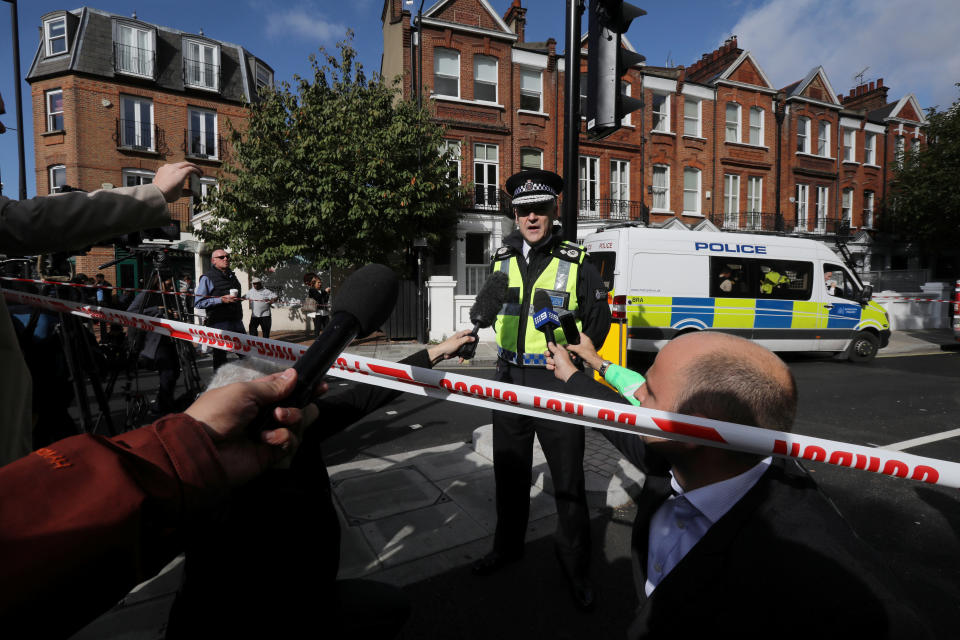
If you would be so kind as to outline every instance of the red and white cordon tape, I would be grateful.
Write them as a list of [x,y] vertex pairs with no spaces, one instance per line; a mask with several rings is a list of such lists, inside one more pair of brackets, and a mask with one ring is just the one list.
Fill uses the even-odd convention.
[[[425,369],[344,352],[329,372],[333,376],[420,395],[482,407],[622,432],[654,436],[765,455],[812,460],[960,489],[960,464],[893,451],[648,409],[476,378],[441,370]],[[175,338],[288,364],[297,360],[307,349],[303,346],[179,322],[49,298],[33,294],[3,290],[4,296],[12,301],[167,335]]]
[[878,302],[882,302],[890,300],[900,300],[920,302],[940,302],[949,303],[954,302],[951,300],[927,298],[894,296],[873,296],[871,299]]

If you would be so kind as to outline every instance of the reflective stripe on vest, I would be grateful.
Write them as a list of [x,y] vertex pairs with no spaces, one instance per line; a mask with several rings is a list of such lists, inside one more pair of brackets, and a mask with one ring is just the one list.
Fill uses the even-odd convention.
[[[494,327],[496,334],[499,354],[501,358],[513,364],[524,366],[545,366],[546,339],[542,332],[536,329],[532,320],[535,311],[532,307],[532,296],[537,289],[552,291],[564,291],[568,293],[567,311],[575,312],[578,307],[576,287],[579,264],[553,257],[531,288],[527,316],[524,323],[524,353],[517,353],[518,339],[521,324],[520,314],[524,304],[526,294],[517,256],[513,255],[509,259],[496,261],[495,268],[508,275],[508,287],[519,289],[521,297],[519,302],[505,303],[498,314]],[[566,340],[561,329],[555,328],[555,334],[558,344],[567,344]],[[578,330],[582,330],[582,322],[578,319],[576,323]],[[581,253],[580,259],[581,263],[586,253]],[[559,312],[561,308],[554,307]]]

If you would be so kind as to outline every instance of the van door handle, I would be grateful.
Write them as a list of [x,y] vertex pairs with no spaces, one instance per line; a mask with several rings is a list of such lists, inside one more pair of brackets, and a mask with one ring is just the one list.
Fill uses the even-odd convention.
[[825,303],[824,308],[828,309],[832,309],[833,307],[833,305],[831,304],[826,304]]

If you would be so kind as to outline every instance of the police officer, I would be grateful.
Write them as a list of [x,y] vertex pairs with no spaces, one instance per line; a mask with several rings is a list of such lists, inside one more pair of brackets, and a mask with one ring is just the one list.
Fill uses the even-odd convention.
[[[247,333],[242,321],[243,315],[241,297],[232,294],[231,290],[240,291],[240,283],[230,266],[230,255],[223,249],[216,249],[211,256],[212,266],[200,278],[197,285],[195,307],[206,309],[206,326],[239,333]],[[220,349],[212,349],[214,371],[227,361],[227,352]]]
[[[494,325],[498,347],[497,381],[559,391],[554,375],[545,369],[546,338],[534,327],[532,303],[537,289],[547,292],[557,313],[572,312],[578,326],[598,345],[603,343],[609,329],[610,315],[606,290],[597,269],[587,261],[584,248],[563,240],[554,223],[557,217],[557,197],[564,185],[561,176],[545,170],[524,170],[506,181],[518,229],[505,238],[505,244],[495,254],[492,268],[508,275],[508,297]],[[581,426],[493,411],[493,437],[496,490],[497,523],[493,550],[472,565],[474,574],[487,575],[522,557],[529,510],[533,440],[537,435],[550,468],[559,522],[555,536],[557,556],[577,605],[584,610],[593,607],[594,596],[589,577],[590,533],[583,472],[584,434]],[[567,343],[561,330],[554,331],[559,344]]]

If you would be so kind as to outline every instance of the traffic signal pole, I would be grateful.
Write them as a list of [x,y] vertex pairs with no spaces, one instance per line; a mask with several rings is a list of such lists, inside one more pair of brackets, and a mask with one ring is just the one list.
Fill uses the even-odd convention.
[[577,236],[579,140],[581,115],[579,111],[580,81],[580,62],[581,16],[584,11],[584,0],[567,0],[564,96],[564,143],[563,166],[564,189],[563,194],[563,209],[561,219],[564,239],[575,243]]

